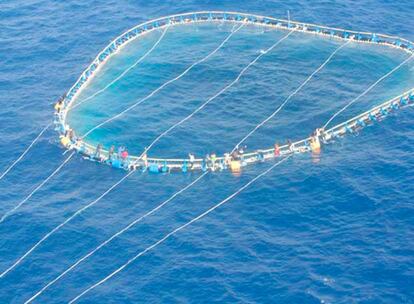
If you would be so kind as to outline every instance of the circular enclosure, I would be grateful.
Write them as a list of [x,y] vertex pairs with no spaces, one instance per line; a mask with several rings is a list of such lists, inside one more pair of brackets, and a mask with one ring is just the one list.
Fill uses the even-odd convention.
[[[96,58],[67,93],[62,110],[56,114],[56,125],[66,147],[75,149],[88,158],[128,169],[156,167],[161,171],[200,169],[223,169],[230,167],[224,156],[226,152],[232,152],[237,145],[247,145],[251,152],[243,154],[241,166],[292,153],[312,151],[310,134],[325,123],[329,117],[373,82],[413,54],[413,43],[400,38],[377,34],[351,31],[254,15],[228,12],[198,12],[159,18],[134,27],[113,40]],[[370,114],[379,117],[404,102],[411,102],[411,84],[414,79],[412,65],[406,64],[382,81],[381,85],[361,99],[362,107],[351,107],[333,121],[338,124],[326,131],[325,142],[355,127],[362,128]],[[113,159],[119,146],[128,148],[129,154],[125,159]],[[205,159],[205,154],[217,156],[217,168],[209,168]],[[280,142],[279,156],[275,154],[274,142]],[[108,151],[111,146],[117,147],[113,154]],[[72,128],[74,132],[68,141],[68,132]],[[194,160],[187,157],[189,153],[196,156]],[[285,144],[289,138],[293,143]]]

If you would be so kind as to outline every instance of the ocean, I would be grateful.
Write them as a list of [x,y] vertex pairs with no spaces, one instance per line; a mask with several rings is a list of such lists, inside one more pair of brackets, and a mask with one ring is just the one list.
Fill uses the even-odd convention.
[[[324,147],[317,160],[309,154],[294,155],[222,206],[176,233],[79,299],[81,303],[414,303],[414,186],[414,152],[413,108],[408,108],[355,135],[349,136]],[[286,19],[288,10],[293,20],[361,31],[384,33],[414,40],[414,4],[410,1],[204,1],[89,1],[3,1],[0,6],[0,174],[22,153],[43,127],[53,120],[53,106],[57,98],[68,90],[91,61],[116,36],[135,25],[164,15],[203,10],[239,11]],[[100,200],[101,195],[124,176],[126,172],[85,160],[76,154],[59,172],[14,213],[0,223],[0,273],[5,271],[49,232],[79,210],[94,201],[100,199],[49,237],[0,279],[0,303],[24,303],[69,267],[114,234],[199,177],[201,173],[152,174],[136,172]],[[269,114],[339,46],[342,42],[295,33],[250,68],[238,83],[156,144],[149,154],[164,157],[186,157],[190,152],[202,157],[207,153],[224,153]],[[253,26],[246,26],[240,30],[210,59],[164,90],[126,115],[91,134],[89,140],[94,143],[125,145],[132,154],[138,154],[161,132],[184,117],[233,79],[251,60],[287,33]],[[63,303],[69,301],[163,237],[220,202],[275,163],[267,162],[244,168],[238,176],[227,171],[211,173],[82,262],[39,295],[34,303]],[[406,58],[407,54],[385,48],[351,44],[340,51],[324,69],[302,89],[278,115],[246,141],[248,150],[272,147],[274,143],[306,137],[349,101]],[[69,114],[69,122],[80,134],[132,104],[218,46],[234,28],[231,24],[181,25],[168,31],[158,47],[121,82]],[[0,216],[16,206],[59,166],[67,156],[59,145],[57,132],[47,130],[22,161],[0,181]],[[412,87],[414,76],[414,62],[410,62],[336,119],[338,123]],[[128,45],[102,69],[80,98],[89,96],[129,66],[156,42],[163,31],[156,31]]]

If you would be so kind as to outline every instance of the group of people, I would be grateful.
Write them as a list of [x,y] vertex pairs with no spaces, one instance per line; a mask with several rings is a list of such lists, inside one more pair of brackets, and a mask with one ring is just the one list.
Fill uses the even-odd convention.
[[[317,128],[311,135],[309,140],[309,144],[308,148],[304,147],[299,147],[297,148],[294,142],[293,144],[291,140],[287,140],[287,143],[288,151],[293,153],[294,152],[303,152],[310,148],[313,153],[320,153],[321,146],[321,142],[325,142],[327,140],[326,135],[326,134],[323,128]],[[277,141],[274,145],[274,157],[279,157],[281,154],[281,147]],[[303,149],[304,151],[301,150]]]
[[[231,153],[224,153],[224,159],[222,160],[218,158],[216,153],[214,152],[207,154],[202,161],[201,166],[209,169],[214,170],[221,167],[230,166],[232,161],[239,161],[243,160],[243,155],[245,150],[247,146],[238,147]],[[196,156],[192,153],[188,153],[189,169],[194,168],[196,160]]]
[[[248,146],[237,146],[231,153],[224,153],[224,159],[218,160],[216,153],[207,154],[203,160],[201,166],[207,169],[215,170],[217,168],[231,166],[232,162],[239,162],[243,161],[244,153]],[[108,156],[106,160],[110,163],[116,160],[120,161],[125,164],[129,156],[128,150],[122,144],[115,152],[115,147],[113,144],[108,151]],[[76,136],[72,129],[66,129],[64,136],[65,140],[61,140],[65,146],[75,148],[79,151],[84,152],[82,146],[82,139]],[[309,141],[309,146],[312,152],[319,153],[321,146],[321,140],[323,141],[325,137],[325,131],[321,128],[317,128],[312,134]],[[105,161],[105,158],[103,154],[103,145],[99,143],[96,148],[93,154],[89,156],[101,162]],[[60,114],[64,106],[64,102],[65,96],[61,96],[55,105],[56,114]],[[193,153],[188,153],[189,165],[189,169],[194,168],[196,158]],[[274,145],[274,157],[278,157],[282,154],[281,147],[277,141]],[[139,158],[143,166],[148,168],[148,160],[146,152]],[[288,139],[287,144],[289,152],[294,152],[297,150],[294,144]],[[264,159],[264,155],[259,153],[257,154]]]
[[123,145],[119,146],[117,150],[113,144],[108,151],[108,156],[106,160],[105,159],[105,158],[102,154],[102,148],[103,148],[102,144],[98,144],[95,151],[94,158],[94,159],[102,162],[105,161],[109,163],[109,164],[123,166],[126,168],[129,164],[128,159],[129,161],[129,154],[127,148]]
[[[103,145],[99,143],[96,147],[94,152],[91,155],[86,151],[81,137],[77,137],[72,129],[64,127],[64,134],[61,138],[61,142],[65,147],[69,148],[73,148],[82,153],[96,160],[101,162],[105,161],[105,157],[103,154]],[[113,144],[108,151],[108,157],[106,160],[111,163],[115,160],[119,160],[123,162],[127,161],[129,155],[128,151],[125,146],[121,146],[117,149],[117,153],[115,153],[115,147]],[[64,101],[67,95],[62,95],[55,104],[54,108],[57,115],[61,114],[64,107]]]
[[[203,164],[208,168],[214,170],[217,165],[222,165],[229,166],[234,161],[242,161],[244,153],[248,146],[241,146],[243,147],[238,147],[231,153],[225,153],[224,156],[223,162],[217,162],[217,158],[216,153],[207,154],[203,160]],[[292,153],[298,151],[302,152],[301,149],[305,150],[310,148],[313,153],[319,153],[321,146],[321,141],[325,141],[325,131],[321,128],[317,128],[312,134],[310,138],[308,147],[295,147],[295,144],[291,140],[287,140],[288,151]],[[274,145],[273,153],[274,157],[279,157],[282,153],[280,144],[277,141]],[[196,160],[195,155],[191,153],[188,154],[189,160],[190,168],[193,168]],[[258,158],[264,159],[264,154],[258,151]]]

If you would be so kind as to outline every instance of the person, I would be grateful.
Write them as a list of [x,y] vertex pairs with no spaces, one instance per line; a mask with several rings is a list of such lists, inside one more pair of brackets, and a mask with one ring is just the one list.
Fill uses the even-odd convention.
[[206,154],[205,159],[205,163],[206,167],[209,167],[211,160],[210,155],[208,154]]
[[220,170],[224,170],[226,167],[224,163],[224,160],[222,159],[221,160],[220,159],[218,163],[218,167]]
[[217,158],[215,153],[213,152],[211,155],[210,160],[211,158],[211,167],[214,168],[215,166],[216,160]]
[[82,138],[78,137],[77,137],[75,142],[74,147],[79,153],[84,154],[85,154],[85,148],[84,144],[82,140]]
[[240,157],[239,152],[237,147],[232,153],[231,156],[232,160],[240,160]]
[[109,150],[108,155],[108,160],[111,161],[115,150],[115,146],[113,145],[112,145]]
[[206,159],[204,159],[203,158],[201,167],[202,171],[205,171],[203,172],[207,171],[208,168]]
[[122,158],[122,154],[125,149],[125,147],[121,145],[121,146],[118,147],[118,152],[117,155],[118,153],[118,158]]
[[65,136],[67,136],[71,142],[75,142],[76,140],[75,138],[73,129],[70,129],[66,131]]
[[128,152],[126,148],[124,148],[121,153],[121,158],[124,160],[126,160],[128,156]]
[[245,146],[238,148],[239,159],[243,161],[243,157],[244,153],[247,148],[246,144]]
[[[148,167],[148,161],[147,152],[144,152],[141,158],[143,162],[145,168]],[[145,151],[147,151],[147,148],[145,148]]]
[[317,128],[315,131],[315,136],[319,138],[323,138],[325,130],[324,132],[324,128]]
[[266,160],[265,159],[265,156],[262,150],[258,150],[256,151],[257,155],[257,160],[262,161]]
[[229,166],[231,162],[232,157],[231,156],[229,153],[225,153],[224,156],[224,162],[226,166]]
[[195,161],[195,157],[194,154],[190,153],[188,154],[189,160],[190,168],[194,168],[193,167]]
[[278,143],[275,143],[274,148],[274,155],[275,157],[279,157],[280,155],[280,148]]
[[327,143],[331,138],[332,136],[327,131],[326,133],[324,128],[319,128],[319,140],[323,142],[323,143]]
[[95,151],[94,158],[98,160],[101,160],[101,154],[102,148],[102,144],[98,144]]
[[56,112],[57,113],[59,114],[63,108],[64,104],[63,105],[64,98],[62,97],[61,96],[55,105],[54,108]]
[[294,146],[294,145],[291,140],[287,140],[287,144],[290,151],[293,152],[294,152],[295,147]]

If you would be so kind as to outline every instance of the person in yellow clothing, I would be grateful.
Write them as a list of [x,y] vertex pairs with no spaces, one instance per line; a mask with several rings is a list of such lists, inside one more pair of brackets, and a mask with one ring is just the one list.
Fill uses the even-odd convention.
[[64,102],[64,97],[62,97],[64,96],[60,97],[58,101],[55,105],[54,108],[56,112],[56,113],[60,113],[63,108],[64,105],[63,100]]
[[69,138],[70,137],[64,136],[62,136],[60,140],[60,141],[63,146],[68,148],[71,144],[71,142]]
[[310,139],[310,146],[313,153],[319,154],[321,149],[321,146],[319,137],[321,136],[322,132],[322,130],[320,129],[316,129],[313,136]]

